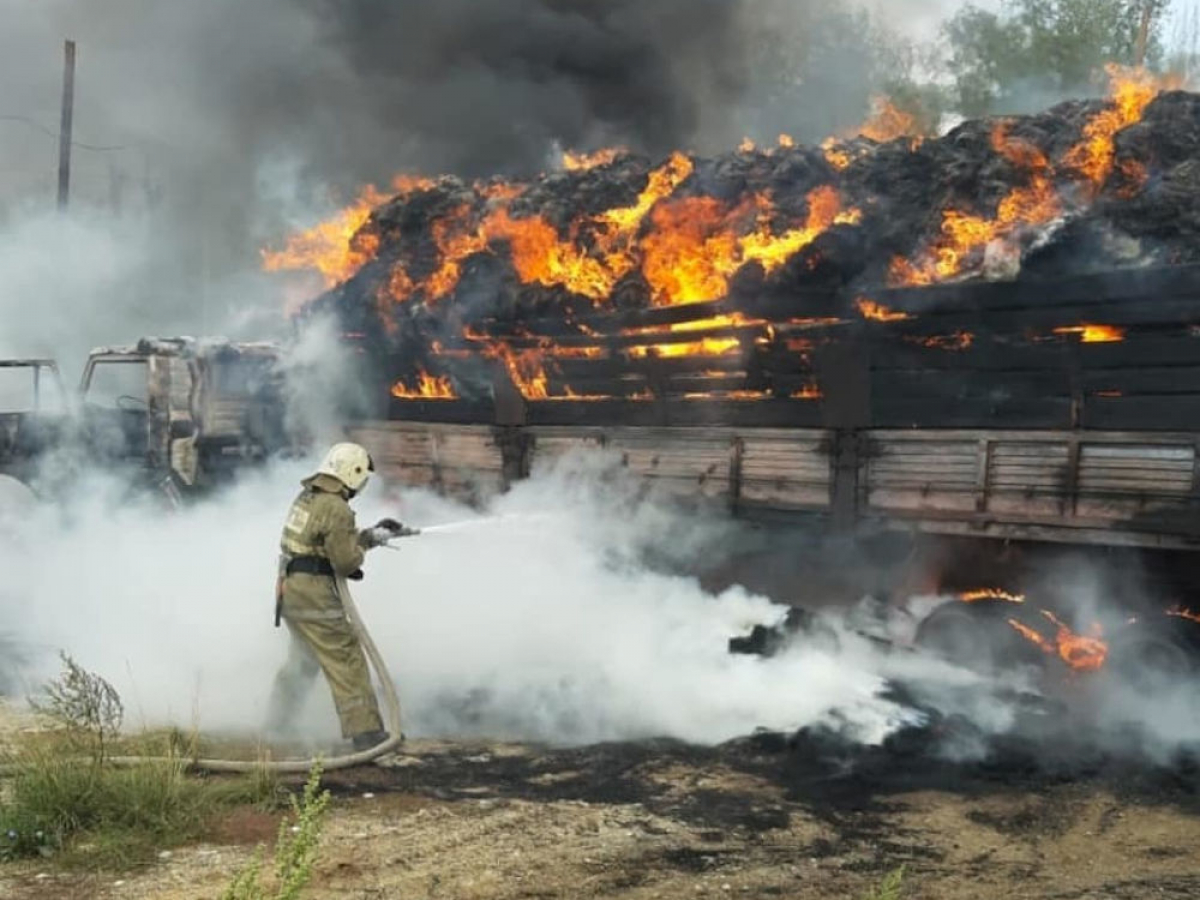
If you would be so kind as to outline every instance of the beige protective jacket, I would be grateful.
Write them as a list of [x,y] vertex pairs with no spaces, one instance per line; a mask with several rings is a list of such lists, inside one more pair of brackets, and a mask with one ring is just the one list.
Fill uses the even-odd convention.
[[305,489],[294,501],[288,513],[281,541],[282,558],[280,566],[285,566],[287,559],[302,556],[313,556],[328,559],[338,575],[347,576],[359,569],[364,561],[364,553],[354,514],[346,498],[346,489],[337,479],[327,475],[316,475],[302,482]]

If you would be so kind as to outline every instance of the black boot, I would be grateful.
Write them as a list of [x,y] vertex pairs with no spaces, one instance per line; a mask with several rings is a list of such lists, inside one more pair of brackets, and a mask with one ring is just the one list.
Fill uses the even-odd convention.
[[355,752],[362,752],[378,746],[390,739],[390,735],[387,731],[377,730],[376,731],[364,732],[352,737],[352,742]]

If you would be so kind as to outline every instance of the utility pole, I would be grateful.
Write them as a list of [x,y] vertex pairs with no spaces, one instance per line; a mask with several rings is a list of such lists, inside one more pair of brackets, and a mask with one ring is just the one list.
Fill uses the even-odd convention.
[[67,39],[64,46],[64,66],[59,156],[58,189],[57,205],[60,211],[66,211],[69,201],[70,167],[74,94],[75,64],[75,42]]
[[1141,0],[1139,5],[1141,13],[1134,51],[1134,67],[1141,68],[1145,66],[1148,51],[1151,28],[1162,9],[1161,0]]

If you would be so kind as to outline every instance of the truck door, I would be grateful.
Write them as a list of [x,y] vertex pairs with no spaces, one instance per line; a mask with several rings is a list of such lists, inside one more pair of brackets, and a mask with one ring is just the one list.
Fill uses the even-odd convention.
[[89,432],[91,448],[102,460],[113,461],[125,460],[150,462],[150,406],[148,361],[144,356],[124,355],[103,355],[90,358],[85,368],[81,386],[84,419]]
[[50,359],[30,360],[0,360],[0,471],[19,471],[54,441],[66,411],[64,394],[55,363]]

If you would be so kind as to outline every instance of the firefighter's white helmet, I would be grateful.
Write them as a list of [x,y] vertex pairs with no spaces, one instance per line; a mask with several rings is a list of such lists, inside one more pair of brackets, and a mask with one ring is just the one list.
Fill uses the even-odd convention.
[[337,479],[348,488],[356,493],[362,490],[374,469],[373,461],[365,448],[355,443],[340,443],[332,446],[326,455],[318,470],[318,474],[329,475]]

